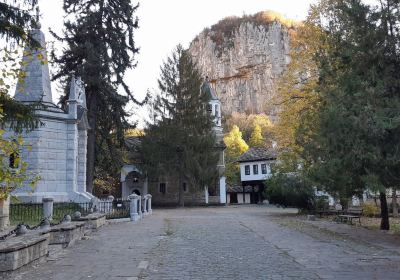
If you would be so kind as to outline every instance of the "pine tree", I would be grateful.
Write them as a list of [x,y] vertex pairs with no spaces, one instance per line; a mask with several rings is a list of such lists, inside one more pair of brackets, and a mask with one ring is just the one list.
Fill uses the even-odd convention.
[[320,96],[321,102],[316,114],[315,133],[309,137],[305,137],[300,143],[304,148],[304,155],[311,164],[310,173],[326,187],[332,190],[339,190],[347,197],[359,193],[366,187],[379,192],[381,204],[381,229],[389,229],[388,209],[386,199],[386,189],[399,185],[400,181],[396,175],[400,170],[399,150],[400,116],[400,86],[398,75],[400,71],[399,51],[400,39],[395,29],[399,27],[399,16],[396,11],[400,8],[400,3],[390,0],[380,2],[381,6],[374,8],[356,0],[328,1],[322,1],[314,12],[318,15],[314,23],[327,33],[326,41],[328,48],[316,53],[315,57],[319,70],[319,77],[316,89]]
[[215,137],[212,131],[213,123],[206,109],[210,97],[204,91],[200,91],[202,83],[200,73],[188,52],[178,45],[172,56],[168,58],[161,68],[161,75],[158,82],[161,93],[154,104],[156,122],[149,125],[142,140],[142,151],[144,166],[149,176],[164,176],[168,174],[178,174],[179,205],[184,207],[183,188],[184,179],[196,187],[201,188],[212,185],[217,180],[217,168],[218,156]]
[[[85,83],[85,89],[87,97],[88,117],[90,128],[88,135],[87,166],[87,191],[92,192],[95,170],[102,172],[109,172],[118,170],[121,164],[117,147],[124,145],[124,130],[132,127],[127,119],[129,115],[124,109],[129,101],[139,104],[124,79],[127,70],[135,67],[134,56],[138,51],[134,42],[134,32],[138,25],[138,19],[133,16],[139,5],[133,6],[130,0],[119,0],[115,1],[103,0],[65,0],[63,8],[67,16],[63,36],[58,36],[53,33],[59,40],[66,44],[66,48],[60,58],[52,52],[52,58],[60,67],[53,79],[59,79],[68,86],[68,78],[74,73],[80,76]],[[68,97],[68,88],[62,100],[64,104]],[[119,94],[119,90],[123,90],[123,94]]]
[[17,1],[4,1],[0,3],[0,16],[1,20],[0,27],[0,37],[4,37],[8,42],[13,43],[17,42],[18,43],[30,40],[29,30],[35,22],[35,18],[33,17],[31,13],[36,4],[37,4],[38,0],[21,0]]

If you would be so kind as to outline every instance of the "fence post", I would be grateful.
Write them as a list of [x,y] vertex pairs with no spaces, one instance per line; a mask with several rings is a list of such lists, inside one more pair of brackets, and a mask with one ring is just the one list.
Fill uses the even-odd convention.
[[142,208],[143,216],[146,216],[147,214],[146,204],[147,198],[145,194],[143,197],[142,195]]
[[148,213],[151,214],[152,214],[152,195],[150,194],[146,195],[148,196],[148,203],[147,201],[148,205]]
[[8,196],[7,199],[1,200],[0,201],[0,231],[1,231],[7,228],[10,224],[10,196]]
[[114,196],[110,195],[107,198],[107,210],[106,208],[105,213],[111,213],[113,210],[113,206]]
[[50,221],[52,221],[53,215],[53,205],[54,199],[51,197],[44,197],[43,199],[42,197],[43,209],[44,218],[46,218]]
[[132,194],[128,196],[128,200],[130,201],[130,217],[131,221],[137,221],[141,218],[140,217],[138,213],[138,208],[137,210],[139,196],[135,194]]
[[138,196],[138,213],[141,220],[143,217],[142,212],[141,208],[142,210],[142,197],[140,196]]

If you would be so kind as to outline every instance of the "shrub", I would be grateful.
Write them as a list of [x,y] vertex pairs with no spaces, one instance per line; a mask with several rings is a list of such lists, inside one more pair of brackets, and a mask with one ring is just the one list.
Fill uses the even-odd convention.
[[368,217],[373,217],[377,215],[379,215],[380,211],[379,207],[372,203],[364,203],[362,207],[363,211],[363,215],[367,216]]
[[320,196],[316,197],[314,201],[315,201],[314,208],[317,210],[325,210],[329,209],[329,200],[327,196]]
[[307,184],[303,179],[297,176],[288,175],[284,174],[277,174],[272,177],[266,181],[266,189],[264,193],[266,197],[270,203],[280,205],[286,207],[294,207],[302,209],[309,209],[313,208],[315,198],[315,194],[314,190],[312,186]]

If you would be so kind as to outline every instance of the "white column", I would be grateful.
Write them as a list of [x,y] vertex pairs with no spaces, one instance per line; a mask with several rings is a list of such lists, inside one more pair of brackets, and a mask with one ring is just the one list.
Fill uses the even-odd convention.
[[131,221],[138,221],[140,218],[137,207],[138,205],[138,201],[140,197],[141,196],[139,196],[135,194],[131,194],[128,198],[130,201],[130,217]]
[[142,209],[141,211],[142,200],[141,196],[138,196],[138,213],[140,218],[143,218]]
[[146,195],[148,196],[148,213],[151,214],[152,214],[152,195],[150,194]]
[[209,202],[209,198],[208,189],[207,185],[204,189],[205,195],[205,203],[208,204]]
[[77,173],[78,177],[77,181],[78,189],[79,192],[86,192],[86,176],[87,154],[87,131],[85,130],[79,130],[78,133],[78,168]]
[[46,218],[50,221],[52,221],[53,211],[53,205],[54,199],[51,197],[46,197],[42,199],[43,209],[44,218]]
[[0,201],[0,231],[5,229],[9,227],[10,225],[9,212],[10,214],[10,196],[8,196],[7,199],[1,200]]
[[147,215],[147,211],[146,206],[147,197],[146,196],[142,196],[142,211],[144,216]]
[[220,180],[219,186],[220,192],[220,202],[221,204],[225,204],[227,202],[226,199],[226,186],[225,177],[221,177]]
[[67,143],[68,141],[67,147],[68,151],[67,152],[67,160],[66,164],[67,172],[67,193],[73,193],[77,192],[78,174],[77,176],[78,170],[78,131],[76,123],[68,123]]

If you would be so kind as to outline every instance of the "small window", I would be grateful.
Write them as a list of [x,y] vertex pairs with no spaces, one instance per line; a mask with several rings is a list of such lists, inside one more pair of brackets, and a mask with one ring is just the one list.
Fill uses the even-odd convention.
[[261,164],[262,174],[267,174],[267,165],[265,164]]
[[214,108],[215,110],[215,116],[218,117],[219,115],[219,111],[218,106],[216,103]]
[[166,192],[166,183],[160,183],[159,186],[159,192],[165,194]]
[[15,169],[19,168],[19,154],[16,152],[15,152],[11,154],[9,158],[9,167],[13,169]]
[[188,183],[183,183],[183,191],[186,192],[188,191],[187,184]]
[[250,165],[245,165],[245,175],[250,175]]
[[206,106],[206,110],[208,114],[212,115],[212,105],[211,104],[207,104]]
[[258,173],[258,165],[253,165],[253,174],[257,175]]

